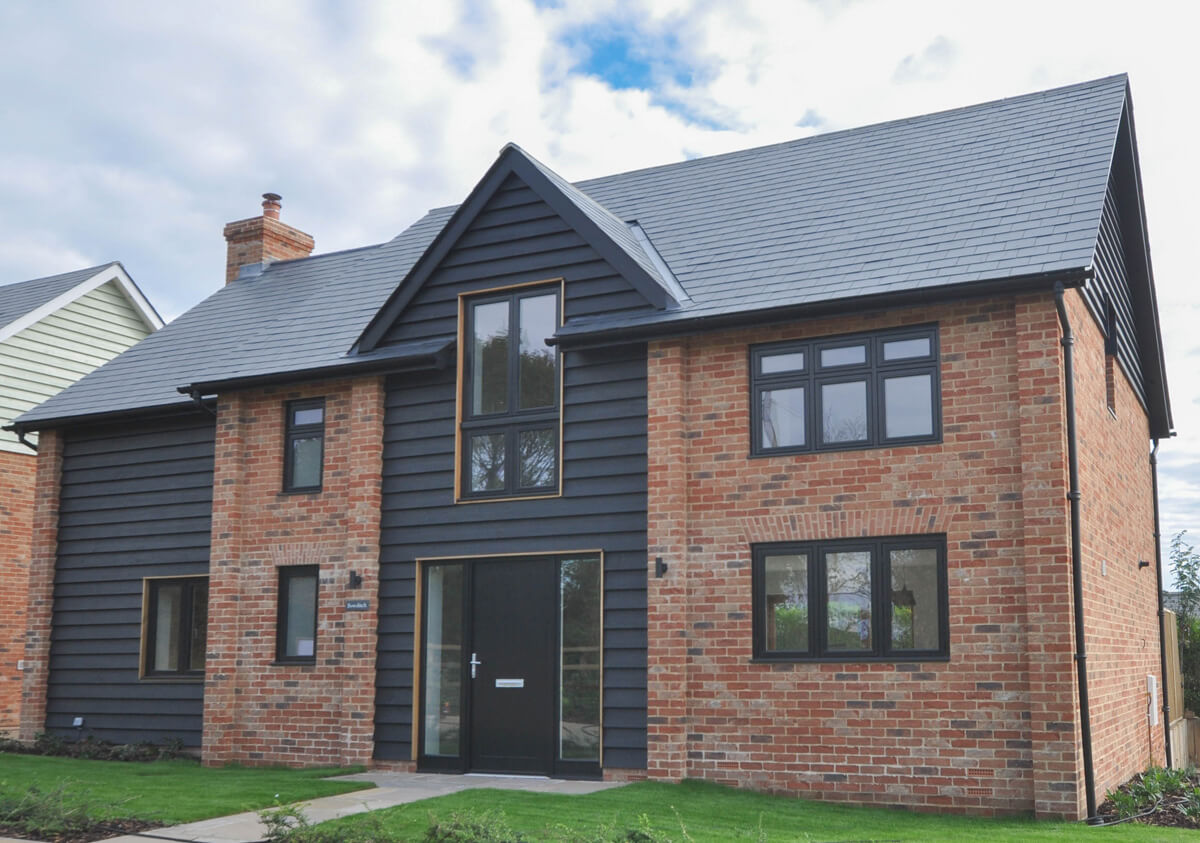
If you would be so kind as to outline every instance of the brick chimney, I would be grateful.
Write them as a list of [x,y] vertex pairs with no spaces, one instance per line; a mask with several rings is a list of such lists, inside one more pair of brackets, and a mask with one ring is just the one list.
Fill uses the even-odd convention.
[[226,285],[237,277],[242,266],[280,260],[307,257],[313,250],[314,240],[311,236],[280,221],[281,196],[274,193],[264,193],[262,205],[263,211],[261,216],[228,223],[224,228],[224,236],[227,242],[227,260]]

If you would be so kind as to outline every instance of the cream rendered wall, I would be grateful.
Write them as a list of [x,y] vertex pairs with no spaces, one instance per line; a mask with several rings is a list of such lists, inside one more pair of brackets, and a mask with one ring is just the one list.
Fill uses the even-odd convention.
[[[21,414],[52,396],[147,336],[152,330],[122,292],[116,281],[109,281],[0,343],[0,426],[8,423]],[[29,454],[30,450],[21,444],[13,433],[0,430],[0,450]]]

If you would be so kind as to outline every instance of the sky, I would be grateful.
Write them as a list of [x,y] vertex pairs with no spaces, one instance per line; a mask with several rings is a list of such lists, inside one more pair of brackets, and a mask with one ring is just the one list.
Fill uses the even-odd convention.
[[435,2],[262,0],[192,3],[5,0],[0,15],[0,285],[119,259],[167,320],[211,294],[224,280],[224,222],[259,215],[262,192],[283,195],[283,220],[315,236],[319,253],[389,240],[431,208],[460,202],[507,142],[516,142],[571,181],[936,111],[1124,72],[1131,76],[1145,200],[1177,437],[1161,444],[1160,475],[1163,536],[1188,528],[1200,540],[1200,285],[1192,273],[1191,246],[1200,231],[1196,93],[1200,66],[1183,2],[1024,1],[988,4],[933,0],[643,0],[639,2],[439,0]]

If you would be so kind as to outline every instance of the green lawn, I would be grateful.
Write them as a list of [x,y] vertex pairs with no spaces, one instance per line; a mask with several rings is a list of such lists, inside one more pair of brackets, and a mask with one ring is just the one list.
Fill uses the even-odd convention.
[[108,816],[146,819],[167,825],[259,809],[276,805],[343,793],[370,787],[369,783],[326,781],[325,777],[361,771],[356,769],[208,768],[188,760],[159,761],[149,763],[102,761],[0,753],[0,794],[22,794],[32,785],[48,792],[63,784],[69,796],[104,808]]
[[[572,840],[562,832],[564,825],[583,835],[607,826],[616,831],[637,827],[639,814],[647,814],[654,829],[667,833],[673,841],[768,841],[774,843],[793,841],[936,840],[1013,841],[1178,841],[1200,839],[1196,832],[1125,824],[1109,828],[1092,828],[1076,823],[1055,823],[1026,820],[994,820],[922,814],[883,808],[849,807],[739,791],[698,782],[678,784],[640,783],[584,796],[575,796],[482,789],[436,798],[375,812],[389,832],[401,840],[421,840],[432,814],[445,821],[455,812],[502,811],[511,828],[535,839]],[[353,817],[335,822],[353,823],[362,819]],[[680,833],[680,819],[688,836]]]

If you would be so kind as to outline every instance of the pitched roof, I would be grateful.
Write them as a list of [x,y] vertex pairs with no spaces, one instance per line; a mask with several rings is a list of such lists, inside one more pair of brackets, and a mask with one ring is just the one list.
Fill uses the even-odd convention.
[[61,274],[0,286],[0,330],[22,317],[29,314],[92,277],[112,264],[106,264]]
[[[664,291],[659,308],[615,317],[573,320],[558,331],[561,338],[626,329],[666,330],[700,320],[876,296],[1090,268],[1116,138],[1126,99],[1127,79],[1122,75],[940,113],[584,181],[572,186],[514,146],[506,147],[489,174],[504,160],[543,180],[559,205],[601,232],[624,269]],[[437,208],[387,244],[275,264],[223,288],[170,325],[20,419],[27,427],[71,417],[181,404],[176,387],[355,364],[350,350],[362,331],[409,294],[418,262],[448,236],[459,207]],[[635,220],[685,292],[681,301],[670,293],[673,286],[625,224]]]

